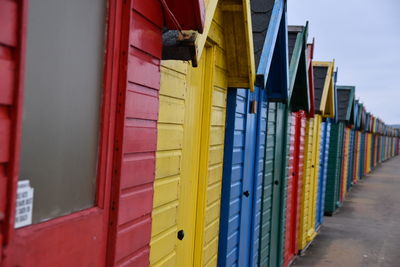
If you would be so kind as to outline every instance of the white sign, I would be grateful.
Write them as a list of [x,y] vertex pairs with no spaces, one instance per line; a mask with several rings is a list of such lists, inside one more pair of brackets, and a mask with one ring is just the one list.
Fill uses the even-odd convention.
[[30,185],[30,184],[29,180],[18,181],[17,197],[16,202],[16,209],[15,228],[24,227],[22,226],[30,225],[32,222],[33,195],[34,191],[34,190]]

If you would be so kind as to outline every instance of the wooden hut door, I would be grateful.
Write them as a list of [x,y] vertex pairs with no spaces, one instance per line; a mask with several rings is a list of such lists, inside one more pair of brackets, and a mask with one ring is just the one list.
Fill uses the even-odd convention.
[[285,214],[286,214],[284,202],[286,172],[285,172],[287,160],[287,143],[286,139],[288,138],[288,114],[286,105],[281,103],[276,103],[276,116],[275,149],[274,170],[272,196],[271,232],[270,255],[270,266],[276,266],[280,265],[283,258],[282,252],[284,240],[283,241],[284,230]]
[[[105,266],[107,246],[109,198],[106,193],[110,183],[112,156],[112,138],[109,134],[115,129],[107,117],[112,118],[111,111],[106,106],[111,87],[102,82],[111,80],[104,68],[105,57],[112,60],[114,52],[104,55],[107,15],[112,22],[114,3],[107,8],[107,0],[88,3],[77,1],[32,1],[28,12],[26,0],[0,0],[0,203],[0,258],[0,266],[27,266],[31,267],[66,266]],[[109,33],[116,29],[109,28]]]

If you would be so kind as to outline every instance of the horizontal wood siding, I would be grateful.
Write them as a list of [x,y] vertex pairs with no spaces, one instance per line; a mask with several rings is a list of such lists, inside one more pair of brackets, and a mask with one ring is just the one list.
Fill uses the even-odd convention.
[[272,203],[273,181],[274,174],[275,156],[275,150],[276,122],[277,104],[272,102],[268,104],[267,126],[267,130],[265,146],[264,175],[263,180],[261,215],[260,235],[260,239],[259,266],[268,266],[269,262],[270,252],[271,224],[272,216]]
[[157,126],[159,99],[160,79],[161,38],[162,31],[163,13],[160,3],[156,0],[148,0],[145,5],[137,1],[130,1],[131,8],[128,12],[129,26],[128,50],[122,49],[127,52],[126,81],[125,91],[121,92],[124,97],[119,106],[123,106],[124,122],[122,140],[117,140],[117,147],[122,146],[122,154],[119,187],[115,193],[118,197],[113,205],[117,213],[116,227],[115,266],[149,266],[149,261],[151,226],[151,214],[153,206],[153,185],[155,173],[155,155],[157,140]]
[[178,240],[176,236],[178,229],[177,222],[180,186],[182,177],[182,153],[184,133],[184,117],[186,113],[185,107],[187,94],[187,85],[188,63],[166,61],[162,63],[161,72],[160,109],[159,118],[157,126],[158,130],[157,158],[156,171],[156,178],[154,186],[154,192],[153,211],[152,216],[153,220],[152,229],[150,262],[151,266],[175,266],[177,253],[176,249]]
[[16,169],[19,168],[18,163],[20,128],[20,108],[22,95],[24,52],[25,29],[24,29],[27,18],[23,18],[26,1],[0,0],[0,105],[0,265],[2,264],[3,252],[2,250],[4,245],[9,242],[10,234],[13,230],[14,226],[14,222],[12,209],[15,204],[15,187],[17,179],[16,173]]
[[307,244],[307,232],[309,228],[308,221],[309,223],[308,217],[311,216],[311,208],[309,204],[311,186],[312,168],[312,161],[313,151],[312,153],[313,142],[314,118],[307,118],[305,135],[304,154],[303,177],[301,200],[301,208],[300,223],[298,241],[299,247],[299,251],[305,248]]
[[223,183],[222,200],[220,239],[219,257],[218,261],[220,266],[234,266],[239,264],[240,236],[243,189],[243,181],[245,178],[245,174],[246,140],[246,135],[251,133],[246,133],[246,128],[248,116],[247,112],[249,108],[248,105],[249,98],[248,90],[242,89],[233,89],[228,94],[227,127],[225,137],[226,142],[225,145]]
[[[205,219],[203,233],[202,266],[217,266],[219,226],[222,181],[223,155],[224,149],[224,138],[226,115],[226,103],[228,83],[227,59],[226,58],[225,44],[223,40],[224,32],[222,25],[222,11],[220,5],[217,9],[211,26],[209,38],[215,42],[215,55],[216,61],[213,72],[213,84],[211,108],[211,123],[209,131],[208,164],[208,171],[206,179],[207,183],[206,191],[205,208],[204,214],[198,214],[198,216],[204,216]],[[203,127],[207,127],[205,124]]]

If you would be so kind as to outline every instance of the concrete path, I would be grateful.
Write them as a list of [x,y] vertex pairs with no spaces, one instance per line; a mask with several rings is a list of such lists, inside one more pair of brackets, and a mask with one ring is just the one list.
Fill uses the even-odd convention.
[[303,256],[299,256],[292,266],[349,267],[381,266],[400,267],[400,157],[398,156],[382,164],[352,188],[339,212],[332,217],[325,217],[325,221],[319,234]]

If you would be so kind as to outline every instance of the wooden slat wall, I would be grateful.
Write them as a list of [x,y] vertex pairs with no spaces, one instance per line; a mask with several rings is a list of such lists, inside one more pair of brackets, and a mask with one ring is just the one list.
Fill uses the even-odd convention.
[[311,196],[311,184],[312,172],[313,170],[311,166],[312,164],[313,133],[314,127],[314,118],[308,118],[306,122],[306,128],[304,150],[304,154],[303,177],[302,189],[301,200],[301,206],[300,225],[298,238],[299,250],[301,250],[305,248],[307,244],[307,232],[309,228],[308,221],[309,223],[309,216],[311,216],[311,208],[309,204],[310,202],[309,200]]
[[2,261],[2,255],[3,242],[7,242],[8,234],[7,236],[8,226],[13,227],[12,223],[14,220],[10,216],[10,209],[14,202],[12,201],[14,197],[13,190],[14,181],[15,177],[13,171],[16,167],[15,156],[17,146],[15,145],[19,136],[16,133],[18,127],[18,104],[21,97],[19,90],[21,85],[22,77],[20,62],[22,64],[23,53],[21,43],[19,36],[22,30],[21,25],[22,8],[25,3],[24,1],[0,0],[0,266]]
[[307,134],[306,127],[307,123],[305,112],[300,119],[300,141],[298,171],[298,177],[299,181],[298,185],[297,214],[297,219],[296,217],[297,224],[295,246],[295,252],[297,253],[299,249],[299,239],[301,235],[301,230],[302,210],[303,184],[305,183],[304,176],[304,167],[306,164],[306,154],[307,150],[306,146]]
[[315,228],[316,216],[317,198],[318,186],[319,164],[320,152],[321,130],[321,125],[322,117],[319,115],[315,115],[314,121],[313,146],[313,155],[312,166],[313,172],[311,185],[312,185],[310,192],[310,204],[311,209],[309,218],[308,229],[308,242],[311,242],[315,238],[316,234]]
[[272,194],[273,186],[274,166],[275,144],[276,122],[276,109],[277,111],[276,103],[271,103],[271,101],[268,105],[267,128],[267,132],[265,148],[265,157],[264,168],[262,206],[261,212],[260,245],[260,259],[259,266],[267,266],[269,262],[270,254],[271,221],[272,217]]
[[116,147],[122,150],[119,184],[115,185],[112,211],[115,215],[115,257],[113,261],[116,266],[149,266],[149,246],[151,231],[151,217],[153,197],[153,185],[155,169],[155,155],[157,139],[157,127],[160,79],[161,38],[163,19],[161,4],[156,0],[130,2],[131,9],[127,11],[129,19],[129,38],[126,42],[129,48],[122,48],[127,54],[127,58],[126,77],[126,85],[120,93],[120,101],[116,111],[124,115],[120,122],[123,126],[122,130],[122,139],[116,139]]
[[289,159],[288,161],[289,169],[287,177],[287,194],[286,217],[286,221],[285,244],[285,267],[292,258],[295,252],[294,253],[293,241],[296,224],[293,221],[296,215],[294,214],[297,207],[294,206],[295,202],[294,200],[295,194],[294,190],[298,187],[294,184],[297,180],[295,172],[296,168],[297,160],[295,160],[296,155],[295,155],[297,148],[295,147],[297,144],[295,140],[297,137],[296,132],[297,124],[296,113],[289,113],[292,118],[292,124],[289,131],[290,133],[290,137],[289,141],[290,145],[289,152]]
[[[217,262],[220,206],[222,179],[222,170],[224,145],[227,81],[226,55],[224,44],[221,9],[217,7],[211,26],[208,37],[212,43],[211,48],[203,50],[202,60],[205,60],[206,54],[213,50],[215,54],[215,64],[206,66],[203,70],[212,74],[212,84],[209,110],[197,111],[198,106],[203,104],[200,96],[207,90],[202,87],[197,88],[191,85],[201,86],[210,81],[198,75],[207,75],[198,70],[194,70],[186,63],[179,63],[163,62],[161,69],[160,114],[158,124],[158,134],[156,179],[154,187],[153,219],[150,262],[151,266],[174,266],[179,262],[194,261],[193,265],[216,266]],[[190,229],[186,229],[184,240],[178,241],[177,236],[179,221],[184,226],[191,214],[181,202],[190,200],[182,196],[182,190],[188,190],[182,187],[182,179],[190,179],[194,183],[199,183],[198,191],[193,193],[205,196],[204,203],[204,210],[197,208],[197,222],[202,219],[204,223],[200,228],[196,228],[194,248],[189,248],[189,253],[183,255],[178,242],[188,242],[192,238]],[[205,151],[204,164],[200,163],[201,171],[194,172],[197,168],[191,165],[199,164],[197,157],[199,153],[195,151],[188,151],[190,145],[195,150],[197,137],[201,131],[202,136],[200,142],[200,150]],[[202,129],[192,129],[199,119]],[[205,116],[208,112],[210,117],[205,120]],[[193,130],[196,136],[189,136]],[[190,242],[186,246],[194,246]],[[191,83],[191,78],[197,81]],[[208,133],[208,138],[202,135]],[[189,92],[194,89],[198,92]],[[201,85],[201,79],[205,79]]]
[[[203,233],[202,266],[217,266],[219,226],[219,224],[223,162],[226,107],[226,102],[228,82],[227,59],[224,40],[224,30],[222,22],[222,12],[220,6],[218,6],[214,16],[209,35],[210,39],[216,42],[215,55],[216,60],[214,65],[213,86],[211,108],[211,117],[209,135],[208,161],[207,183],[205,205],[205,219]],[[202,217],[202,214],[197,215]]]
[[182,151],[184,139],[184,118],[186,113],[185,106],[187,95],[187,77],[189,64],[185,63],[167,61],[162,63],[161,74],[160,111],[158,126],[157,160],[156,167],[156,178],[154,186],[154,191],[152,235],[150,261],[151,266],[175,266],[177,253],[176,249],[178,240],[176,236],[177,229],[177,221],[179,201],[179,192],[182,176]]

